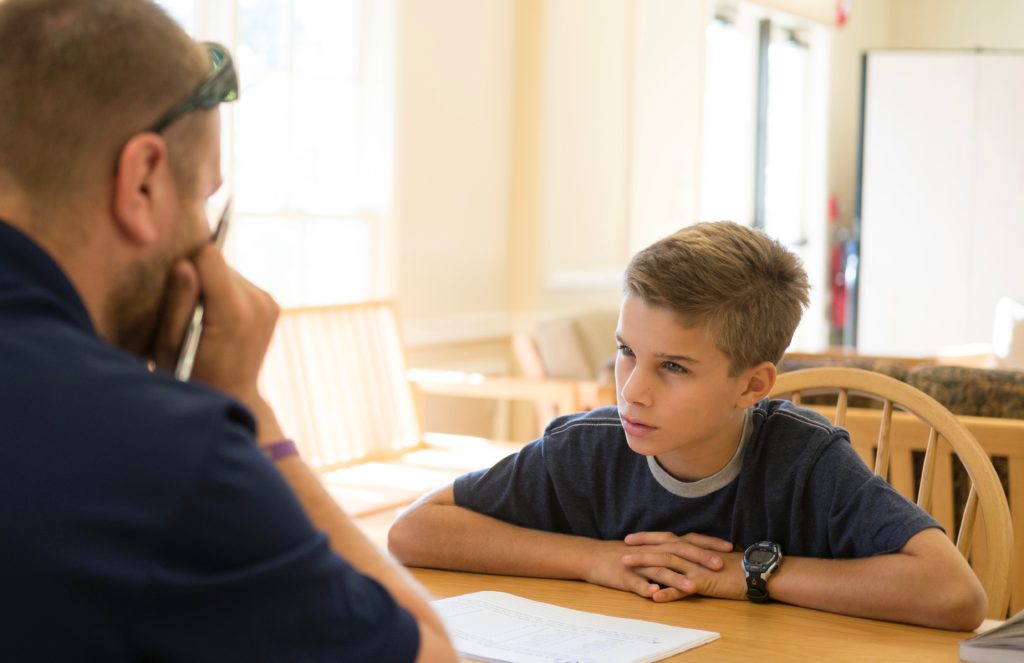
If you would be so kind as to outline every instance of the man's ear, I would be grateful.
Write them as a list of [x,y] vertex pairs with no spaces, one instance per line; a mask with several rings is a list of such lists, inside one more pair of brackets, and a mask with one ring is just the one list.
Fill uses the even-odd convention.
[[773,387],[777,376],[777,368],[774,363],[766,361],[744,371],[741,375],[744,382],[744,388],[737,402],[737,407],[746,408],[764,399]]
[[119,153],[113,193],[113,216],[120,231],[133,243],[148,244],[154,241],[159,235],[155,211],[155,204],[159,198],[160,188],[166,181],[168,162],[167,148],[163,139],[157,134],[146,132],[133,135]]

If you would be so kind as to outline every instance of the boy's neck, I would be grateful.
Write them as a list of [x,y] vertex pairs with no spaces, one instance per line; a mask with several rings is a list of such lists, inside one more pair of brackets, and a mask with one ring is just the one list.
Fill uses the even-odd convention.
[[737,410],[736,414],[728,424],[720,429],[715,437],[703,441],[698,445],[693,445],[654,456],[661,467],[678,481],[693,482],[713,476],[727,466],[739,447],[744,431],[744,423],[747,418],[747,410]]

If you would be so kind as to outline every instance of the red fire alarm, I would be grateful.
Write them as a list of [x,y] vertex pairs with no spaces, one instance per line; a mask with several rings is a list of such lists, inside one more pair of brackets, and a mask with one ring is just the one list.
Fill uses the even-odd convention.
[[841,27],[845,25],[848,19],[852,9],[852,0],[837,0],[836,5],[836,20],[837,26]]

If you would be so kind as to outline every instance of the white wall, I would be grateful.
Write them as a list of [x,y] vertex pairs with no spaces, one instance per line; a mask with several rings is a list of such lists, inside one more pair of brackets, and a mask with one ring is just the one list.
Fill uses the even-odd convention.
[[1019,49],[1024,48],[1024,3],[1019,0],[890,0],[889,5],[890,34],[891,46],[901,48],[952,48]]
[[472,313],[499,319],[507,307],[506,295],[509,162],[515,0],[406,0],[399,3],[395,181],[396,286],[401,314],[406,320],[427,319],[430,330],[443,324],[436,319]]
[[639,2],[635,22],[635,43],[632,122],[632,161],[628,250],[631,255],[661,237],[698,220],[703,110],[705,28],[708,18],[708,3],[670,0],[644,0]]
[[597,291],[599,301],[606,296],[614,306],[619,273],[629,251],[624,240],[628,221],[629,130],[633,3],[628,0],[560,0],[543,3],[541,54],[538,215],[541,280],[536,299],[539,309],[564,306],[569,299],[586,299]]
[[400,2],[396,146],[396,289],[410,344],[497,336],[534,325],[538,319],[567,312],[618,306],[621,272],[632,253],[654,239],[696,219],[705,1],[645,0],[406,0]]

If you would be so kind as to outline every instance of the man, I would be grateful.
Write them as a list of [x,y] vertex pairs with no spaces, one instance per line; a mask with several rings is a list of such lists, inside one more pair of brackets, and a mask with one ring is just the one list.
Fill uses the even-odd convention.
[[[195,44],[149,0],[8,0],[0,3],[0,288],[0,412],[5,463],[0,471],[0,582],[7,600],[0,656],[4,660],[450,660],[455,657],[442,628],[414,581],[363,537],[298,457],[257,388],[257,375],[278,312],[271,298],[230,269],[210,242],[204,203],[220,187],[218,103],[238,96],[230,56],[220,46]],[[176,381],[171,374],[186,326],[201,292],[205,306],[205,322],[191,383]]]

